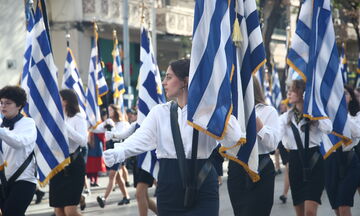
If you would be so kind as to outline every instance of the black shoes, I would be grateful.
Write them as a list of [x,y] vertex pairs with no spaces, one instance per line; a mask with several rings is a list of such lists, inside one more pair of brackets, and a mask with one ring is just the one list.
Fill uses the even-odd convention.
[[80,202],[80,208],[82,212],[86,207],[85,196],[81,195]]
[[104,208],[105,204],[105,198],[103,197],[98,196],[97,199],[97,201],[100,207],[103,208]]
[[127,181],[126,180],[125,185],[126,187],[130,187],[130,183]]
[[36,199],[35,204],[39,204],[42,200],[43,196],[44,198],[45,192],[38,190],[35,191]]
[[124,196],[122,200],[118,202],[118,206],[119,205],[129,204],[130,203],[130,199],[129,199],[125,197]]
[[100,185],[98,183],[94,182],[95,183],[90,183],[90,186],[93,187],[100,187]]
[[286,203],[287,199],[287,197],[283,195],[282,194],[279,198],[282,202],[284,205]]

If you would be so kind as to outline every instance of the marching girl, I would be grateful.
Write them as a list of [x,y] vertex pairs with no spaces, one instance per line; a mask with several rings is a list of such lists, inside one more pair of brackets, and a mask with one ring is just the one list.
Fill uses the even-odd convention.
[[[106,204],[106,200],[110,194],[113,188],[114,184],[114,180],[116,180],[123,195],[123,199],[117,204],[119,205],[128,204],[130,201],[130,197],[128,192],[125,186],[125,182],[122,176],[118,171],[121,163],[116,163],[111,166],[107,167],[109,171],[109,180],[104,196],[98,196],[97,201],[100,207],[104,208]],[[109,118],[97,126],[92,132],[97,133],[97,132],[116,131],[121,131],[126,130],[130,126],[121,112],[119,107],[111,103],[108,108],[109,114]],[[114,144],[113,140],[107,140],[106,149],[114,149]],[[125,166],[122,162],[120,166]]]
[[[37,180],[35,176],[35,162],[33,153],[36,143],[37,133],[35,123],[33,119],[23,116],[20,112],[26,103],[26,93],[22,88],[14,86],[6,86],[0,90],[0,109],[3,117],[0,129],[0,139],[2,155],[4,161],[7,161],[7,165],[1,172],[1,178],[2,188],[0,196],[0,207],[3,216],[24,216],[27,208],[31,202],[35,192]],[[7,181],[6,188],[3,187]]]
[[359,104],[356,99],[352,88],[348,86],[345,86],[345,96],[348,109],[348,122],[351,133],[352,143],[347,146],[341,146],[325,160],[325,172],[326,170],[325,186],[331,206],[338,216],[351,216],[351,208],[353,205],[355,192],[360,182],[360,161],[354,150],[354,146],[358,144],[360,136],[360,121]]
[[81,215],[77,210],[77,205],[79,204],[84,184],[85,172],[85,162],[81,152],[81,147],[85,147],[87,144],[87,124],[85,118],[80,113],[78,101],[76,93],[70,89],[64,89],[60,91],[61,100],[65,116],[65,120],[69,141],[69,148],[71,163],[63,170],[54,176],[50,181],[50,206],[55,208],[55,213],[57,216],[76,215]]
[[259,160],[259,168],[260,180],[254,184],[245,170],[237,163],[233,161],[229,161],[228,182],[228,189],[235,216],[242,215],[270,215],[273,204],[274,196],[275,170],[274,165],[270,157],[270,153],[275,151],[280,140],[280,125],[278,113],[275,108],[266,104],[263,93],[256,78],[254,78],[254,90],[255,100],[256,124],[258,148]]
[[[157,190],[157,199],[158,215],[162,216],[173,215],[201,215],[214,216],[219,214],[219,198],[217,176],[216,172],[208,159],[211,153],[216,146],[216,141],[202,132],[198,132],[198,142],[197,155],[194,159],[200,173],[207,173],[202,178],[201,184],[197,184],[195,199],[193,205],[185,205],[185,196],[185,188],[182,176],[182,167],[179,162],[184,161],[184,164],[191,164],[193,137],[196,143],[196,133],[191,126],[187,125],[187,111],[188,85],[190,61],[184,59],[172,62],[168,68],[164,79],[163,84],[167,97],[177,100],[177,104],[172,102],[157,105],[152,108],[138,130],[121,144],[114,149],[108,150],[104,152],[104,156],[105,162],[109,165],[123,161],[127,158],[145,152],[156,149],[157,158],[159,159],[159,167]],[[231,116],[225,137],[222,144],[228,146],[234,145],[240,138],[241,130],[234,116]],[[173,123],[173,128],[177,135],[175,143],[171,127],[171,118]],[[185,159],[177,157],[177,152],[183,155]],[[182,148],[182,153],[180,150],[176,151],[175,146]],[[193,176],[198,180],[199,174]],[[169,117],[171,112],[173,118]]]
[[286,142],[283,142],[285,148],[289,150],[289,176],[290,186],[293,202],[297,216],[312,215],[316,215],[318,205],[321,204],[321,195],[324,188],[324,162],[320,153],[319,148],[323,133],[324,134],[329,134],[332,130],[332,122],[328,119],[323,119],[315,121],[307,121],[303,116],[303,105],[304,103],[303,96],[305,89],[305,82],[302,80],[294,80],[288,92],[288,97],[289,101],[294,107],[280,116],[281,131]]

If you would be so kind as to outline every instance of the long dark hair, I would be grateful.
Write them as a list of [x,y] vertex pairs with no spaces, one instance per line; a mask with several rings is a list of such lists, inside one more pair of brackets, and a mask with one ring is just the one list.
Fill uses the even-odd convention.
[[255,101],[255,105],[260,103],[263,104],[267,104],[265,103],[264,94],[260,86],[259,82],[257,78],[253,76],[254,92]]
[[80,110],[77,96],[75,92],[76,91],[74,91],[70,89],[62,89],[60,92],[60,94],[63,100],[67,102],[65,109],[66,113],[66,114],[68,117],[72,117],[76,115]]
[[119,106],[114,104],[110,104],[109,107],[111,107],[114,111],[114,115],[112,119],[114,122],[127,121],[127,116],[122,113]]
[[181,60],[177,60],[170,63],[170,66],[172,70],[178,79],[183,80],[187,77],[189,76],[190,62],[190,60],[188,59],[179,59]]
[[345,89],[349,92],[351,98],[348,105],[348,110],[351,116],[356,116],[356,114],[360,111],[360,107],[359,103],[356,98],[355,95],[353,88],[347,85],[344,85]]

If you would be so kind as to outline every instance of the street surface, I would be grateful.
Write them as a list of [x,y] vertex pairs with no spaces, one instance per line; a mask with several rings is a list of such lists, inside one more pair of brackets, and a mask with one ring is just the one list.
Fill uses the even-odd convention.
[[[118,188],[110,194],[107,204],[103,209],[99,207],[96,198],[99,195],[103,195],[105,191],[105,187],[109,178],[100,176],[99,181],[100,187],[92,188],[91,195],[86,198],[87,205],[86,209],[81,213],[85,216],[98,216],[102,215],[111,216],[134,216],[138,215],[137,208],[137,204],[134,195],[136,190],[132,187],[128,188],[131,198],[130,204],[123,206],[118,206],[117,202],[121,200],[122,196]],[[281,174],[276,176],[274,202],[271,215],[274,216],[288,216],[295,215],[292,205],[291,195],[289,191],[287,204],[282,204],[279,198],[283,189],[283,174]],[[229,216],[233,215],[232,209],[227,190],[227,164],[225,161],[224,166],[224,170],[223,183],[220,188],[220,216]],[[53,211],[49,206],[48,199],[48,194],[47,192],[43,200],[40,204],[35,205],[34,202],[30,205],[26,213],[27,216],[48,216],[52,215]],[[331,208],[324,190],[322,198],[322,204],[319,208],[318,212],[318,216],[330,216],[335,215]],[[352,209],[352,216],[360,216],[360,197],[358,193],[355,194],[354,206]],[[155,199],[153,196],[154,192],[154,187],[149,190],[150,196]],[[149,210],[149,216],[155,215]],[[43,190],[48,191],[48,186]],[[132,180],[132,175],[130,175],[130,180]]]

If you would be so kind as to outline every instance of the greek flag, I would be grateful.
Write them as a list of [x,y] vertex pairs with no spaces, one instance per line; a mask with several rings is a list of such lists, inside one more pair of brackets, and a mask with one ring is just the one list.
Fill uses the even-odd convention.
[[[160,73],[155,59],[153,50],[148,32],[143,26],[141,29],[141,36],[140,59],[141,65],[139,75],[139,87],[138,110],[138,115],[137,124],[139,127],[151,109],[156,105],[165,102],[165,98],[163,94]],[[158,174],[159,164],[158,166],[155,150],[153,150],[142,154],[138,156],[138,167],[140,167],[144,170],[148,172],[156,179]]]
[[255,73],[255,77],[256,77],[259,83],[261,88],[264,89],[264,67],[260,67],[258,71]]
[[358,60],[357,71],[357,75],[355,87],[358,88],[360,87],[360,52],[359,54]]
[[85,110],[85,104],[86,100],[85,96],[85,92],[83,88],[83,84],[80,76],[74,56],[70,48],[68,46],[67,51],[67,55],[64,70],[64,72],[62,84],[62,88],[67,89],[72,89],[76,92],[78,99],[80,111],[84,116],[86,115]]
[[346,44],[342,43],[341,53],[340,60],[340,68],[343,79],[344,84],[346,84],[348,81],[348,76],[347,63],[347,59],[345,53],[345,45]]
[[[322,0],[316,1],[306,0],[302,5],[297,26],[296,33],[293,40],[293,46],[290,51],[293,53],[302,53],[298,57],[303,56],[302,61],[294,61],[289,53],[288,64],[296,70],[301,69],[299,72],[306,82],[306,87],[304,103],[304,116],[313,119],[317,119],[330,118],[333,124],[333,132],[329,134],[327,141],[331,142],[328,145],[324,139],[325,146],[331,146],[331,148],[325,150],[324,158],[326,158],[335,150],[344,143],[346,145],[351,143],[350,136],[350,131],[347,122],[347,111],[344,92],[344,86],[336,44],[334,31],[331,14],[330,0]],[[303,44],[299,51],[299,44]]]
[[271,92],[269,79],[268,72],[267,74],[266,78],[267,77],[264,83],[264,93],[266,105],[267,104],[272,106],[273,104],[272,92]]
[[38,174],[40,185],[43,186],[58,172],[62,170],[70,161],[69,155],[67,134],[64,119],[64,115],[61,104],[57,82],[57,69],[54,63],[50,47],[49,40],[45,27],[39,4],[37,5],[33,23],[30,18],[28,25],[27,39],[31,40],[31,43],[26,45],[25,58],[24,72],[22,78],[22,86],[25,86],[28,96],[28,113],[35,121],[37,128],[37,136],[35,153],[38,169]]
[[282,99],[281,89],[279,77],[278,73],[275,66],[274,66],[272,78],[272,99],[273,105],[278,111],[280,110],[280,106]]
[[112,52],[113,60],[113,69],[112,78],[113,92],[114,104],[116,104],[121,108],[121,112],[125,115],[125,111],[123,99],[123,95],[125,92],[125,88],[123,74],[120,56],[120,51],[118,43],[118,40],[116,36],[116,31],[114,31],[114,47]]
[[[253,81],[255,75],[265,63],[265,52],[262,40],[261,30],[259,23],[255,0],[236,0],[236,15],[239,25],[235,19],[234,30],[236,25],[240,26],[241,43],[236,47],[235,56],[236,72],[232,78],[232,84],[236,78],[241,82],[241,88],[232,91],[233,97],[237,95],[236,91],[238,91],[238,102],[243,98],[242,108],[233,99],[234,110],[237,110],[237,113],[233,112],[240,122],[243,118],[244,122],[239,125],[245,124],[246,132],[246,142],[231,148],[226,148],[222,147],[220,151],[222,155],[242,165],[248,173],[253,181],[258,181],[260,178],[258,174],[258,148],[256,138],[256,122],[255,105]],[[242,111],[243,113],[239,115]]]
[[229,4],[227,0],[210,0],[206,1],[202,0],[197,0],[195,6],[193,39],[192,46],[189,77],[188,112],[188,123],[193,127],[217,139],[222,139],[225,131],[228,120],[232,112],[231,89],[230,76],[233,69],[233,44],[231,36],[230,9]]
[[86,96],[86,113],[88,124],[89,126],[94,128],[101,122],[100,111],[99,107],[102,103],[101,96],[107,93],[108,88],[107,87],[105,79],[103,75],[102,70],[100,59],[98,53],[97,39],[98,39],[96,22],[94,24],[94,34],[95,36],[92,40],[92,46],[90,58],[89,69],[89,73],[87,89]]

